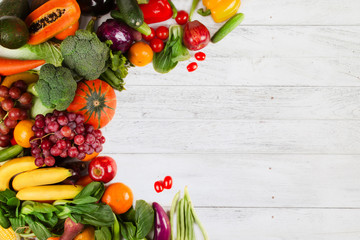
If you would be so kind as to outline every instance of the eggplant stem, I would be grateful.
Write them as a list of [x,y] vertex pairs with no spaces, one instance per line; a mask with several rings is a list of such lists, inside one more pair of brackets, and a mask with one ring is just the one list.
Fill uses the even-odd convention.
[[187,186],[186,185],[184,192],[184,199],[186,199],[187,200],[189,205],[190,205],[191,211],[194,218],[195,222],[199,227],[203,235],[204,239],[205,240],[209,240],[209,239],[208,235],[203,226],[196,213],[191,200],[188,190]]

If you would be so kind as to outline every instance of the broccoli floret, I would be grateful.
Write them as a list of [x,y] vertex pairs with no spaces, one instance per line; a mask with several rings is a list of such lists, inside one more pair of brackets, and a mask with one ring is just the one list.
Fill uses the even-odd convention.
[[77,83],[73,78],[70,70],[64,67],[56,67],[50,64],[44,64],[41,68],[38,82],[34,85],[35,90],[44,106],[62,111],[66,109],[74,99],[75,93],[77,87]]
[[96,34],[86,30],[81,29],[76,32],[74,36],[69,36],[62,42],[60,47],[62,55],[64,59],[63,64],[67,67],[72,70],[77,74],[88,80],[93,80],[99,78],[100,74],[104,72],[107,68],[107,61],[109,58],[109,47],[104,43],[99,40]]

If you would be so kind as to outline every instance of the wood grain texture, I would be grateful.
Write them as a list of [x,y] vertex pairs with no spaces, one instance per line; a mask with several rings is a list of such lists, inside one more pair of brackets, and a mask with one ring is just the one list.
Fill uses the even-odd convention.
[[359,120],[360,116],[359,101],[360,103],[359,87],[254,87],[220,86],[180,86],[176,87],[170,86],[128,86],[126,91],[118,93],[119,108],[116,112],[115,119],[132,120],[156,119],[163,120],[168,119],[172,120],[176,119],[219,120],[252,119],[263,120],[270,119],[289,120],[293,119],[316,120],[330,119],[347,120]]
[[360,234],[358,221],[353,220],[360,217],[360,210],[356,209],[284,209],[280,208],[258,209],[232,209],[206,209],[197,209],[198,214],[202,219],[211,239],[218,240],[231,239],[238,240],[242,239],[251,240],[286,240],[290,239],[297,240],[303,240],[307,239],[316,240],[337,240],[341,239],[352,240],[358,240]]
[[360,154],[359,136],[360,132],[360,121],[324,120],[236,120],[226,120],[222,121],[210,120],[205,121],[177,120],[155,120],[139,121],[115,119],[104,129],[103,134],[108,137],[109,142],[104,149],[105,153],[183,153],[187,152],[202,153],[210,152],[221,153],[304,153],[351,154]]
[[[172,199],[176,192],[183,189],[187,185],[194,205],[198,207],[228,207],[267,208],[271,207],[292,208],[360,208],[360,175],[359,155],[331,155],[279,154],[208,154],[110,154],[118,162],[119,170],[116,180],[121,181],[132,187],[136,198],[146,199],[151,196],[151,200],[158,202],[165,206],[170,206]],[[157,194],[153,187],[154,182],[168,175],[173,177],[173,188]]]

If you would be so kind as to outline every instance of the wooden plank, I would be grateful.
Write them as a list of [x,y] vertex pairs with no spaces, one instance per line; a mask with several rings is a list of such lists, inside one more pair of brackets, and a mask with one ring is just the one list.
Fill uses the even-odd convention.
[[160,86],[156,87],[148,86],[129,86],[125,92],[118,93],[119,110],[116,111],[116,118],[137,120],[146,119],[283,119],[360,119],[359,104],[360,100],[359,87],[240,87],[198,86]]
[[[199,207],[291,207],[326,208],[330,207],[341,208],[360,208],[360,175],[359,155],[299,155],[277,154],[208,154],[109,154],[117,161],[118,171],[115,181],[123,182],[132,188],[137,199],[145,199],[158,202],[165,206],[169,206],[175,193],[180,190],[183,192],[185,186],[187,185],[194,204]],[[172,190],[166,190],[159,194],[155,192],[153,185],[155,181],[163,179],[167,175],[172,176],[174,184]]]
[[234,239],[238,240],[242,239],[251,240],[284,240],[286,239],[299,240],[309,239],[314,240],[337,240],[341,239],[352,240],[358,240],[360,234],[358,221],[353,220],[360,217],[360,209],[261,209],[206,209],[197,209],[197,213],[205,226],[210,238],[215,240]]
[[125,120],[117,118],[104,128],[103,134],[107,137],[110,143],[106,148],[106,152],[115,153],[183,153],[189,152],[198,153],[210,152],[221,153],[312,153],[343,154],[360,154],[359,134],[360,128],[360,121],[311,120],[307,121],[301,120],[231,120],[227,121],[207,120],[196,120],[192,121],[180,120],[151,120],[147,121]]

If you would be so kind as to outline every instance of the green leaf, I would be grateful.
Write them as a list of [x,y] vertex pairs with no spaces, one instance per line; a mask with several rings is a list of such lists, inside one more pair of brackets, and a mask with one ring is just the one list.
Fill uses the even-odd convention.
[[120,223],[121,229],[120,227],[121,233],[122,235],[125,240],[134,240],[135,238],[136,232],[136,228],[133,223],[129,222],[122,222]]
[[7,205],[10,206],[15,207],[19,207],[20,205],[20,200],[18,198],[14,197],[13,197],[9,199],[8,198]]
[[7,201],[12,198],[15,197],[16,197],[16,193],[15,192],[10,190],[11,189],[7,189],[3,191],[0,191],[0,202],[5,203],[3,204],[7,204]]
[[97,198],[90,196],[86,196],[88,197],[85,197],[78,199],[72,201],[73,204],[83,204],[94,203],[98,201]]
[[89,196],[95,198],[96,200],[95,202],[99,201],[101,198],[105,190],[104,184],[101,182],[92,182],[86,186],[74,199],[74,202],[76,199],[79,203],[81,199],[87,199],[84,201],[88,201],[89,197],[88,199]]
[[11,223],[11,225],[13,229],[16,233],[23,233],[25,231],[25,227],[26,223],[23,217],[21,216],[19,217],[13,218],[9,218],[9,219]]
[[98,227],[110,227],[114,224],[115,218],[114,220],[114,215],[110,206],[108,205],[103,204],[99,204],[99,206],[98,210],[94,212],[90,212],[86,214],[83,214],[82,217],[81,223],[86,224],[87,224]]
[[51,237],[51,234],[49,230],[42,224],[33,220],[32,217],[28,216],[25,216],[25,220],[27,224],[28,224],[30,228],[34,233],[36,237],[40,240],[46,240]]
[[110,229],[107,227],[101,227],[100,229],[96,230],[95,231],[95,240],[108,240],[112,239],[112,235]]
[[152,206],[145,201],[143,200],[138,200],[136,201],[135,214],[135,220],[137,228],[136,233],[136,238],[141,239],[146,237],[153,227],[154,223],[155,214],[153,209]]

